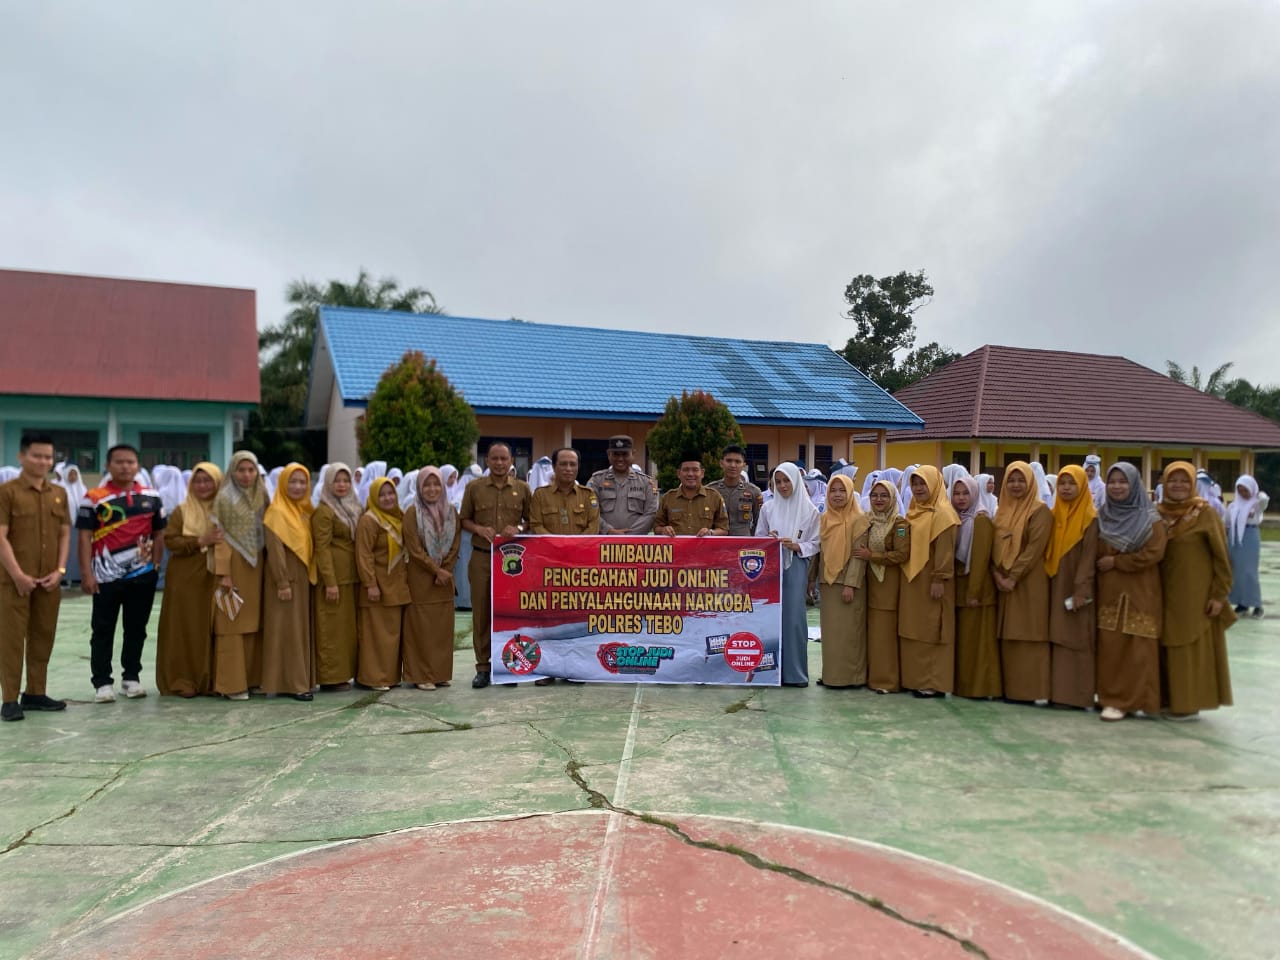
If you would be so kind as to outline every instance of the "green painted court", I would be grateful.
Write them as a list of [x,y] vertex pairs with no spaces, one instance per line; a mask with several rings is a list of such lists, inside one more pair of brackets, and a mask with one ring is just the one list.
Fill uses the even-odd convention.
[[[1236,706],[1185,725],[1146,719],[1103,725],[1094,714],[958,700],[928,701],[856,691],[605,685],[470,689],[470,654],[460,650],[449,689],[321,694],[310,704],[256,697],[247,703],[159,698],[94,705],[88,677],[88,600],[67,595],[51,671],[50,694],[73,699],[69,710],[0,726],[0,957],[51,956],[338,956],[711,957],[942,956],[1280,957],[1280,619],[1241,621],[1228,633]],[[1280,544],[1264,544],[1264,595],[1280,596]],[[810,644],[811,673],[819,676],[820,645]]]

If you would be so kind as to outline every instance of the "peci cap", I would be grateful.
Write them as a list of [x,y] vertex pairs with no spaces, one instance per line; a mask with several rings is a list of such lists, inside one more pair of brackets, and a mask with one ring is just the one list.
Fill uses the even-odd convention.
[[616,435],[607,438],[607,450],[611,452],[616,451],[629,451],[633,450],[633,441],[631,437],[626,435]]

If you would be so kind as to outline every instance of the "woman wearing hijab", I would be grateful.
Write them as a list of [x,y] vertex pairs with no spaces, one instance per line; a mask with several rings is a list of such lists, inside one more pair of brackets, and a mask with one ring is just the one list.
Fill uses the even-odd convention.
[[422,690],[432,690],[439,686],[448,686],[452,679],[454,652],[453,568],[460,548],[461,524],[456,511],[448,501],[441,471],[432,465],[415,472],[418,487],[415,499],[404,514],[403,527],[405,548],[408,554],[408,581],[411,600],[404,617],[403,680]]
[[213,463],[201,462],[196,465],[187,486],[186,497],[169,517],[164,546],[169,554],[166,589],[162,593],[162,603],[157,633],[156,680],[160,694],[190,698],[212,691],[213,597],[217,581],[210,562],[210,548],[223,540],[222,533],[213,523],[212,508],[223,477],[221,470]]
[[397,494],[402,511],[406,511],[415,502],[417,495],[417,483],[419,472],[417,468],[406,473],[397,483]]
[[1205,501],[1208,507],[1219,517],[1220,521],[1225,523],[1226,509],[1220,497],[1220,489],[1209,474],[1203,470],[1199,470],[1196,477],[1196,495]]
[[1090,454],[1085,457],[1084,468],[1088,483],[1088,489],[1096,509],[1100,509],[1106,499],[1106,485],[1099,474],[1102,466],[1100,457],[1095,454]]
[[261,651],[260,638],[264,564],[262,560],[264,541],[263,516],[268,500],[256,456],[247,450],[234,453],[214,502],[213,521],[222,532],[222,539],[213,544],[214,571],[219,583],[214,593],[221,593],[226,602],[214,604],[214,691],[232,700],[248,700],[250,688],[258,686],[261,672]]
[[357,658],[357,597],[359,582],[355,551],[356,528],[362,511],[355,494],[352,472],[347,464],[338,462],[326,466],[318,505],[310,518],[318,578],[314,599],[313,617],[316,651],[316,680],[324,691],[342,691],[350,689],[350,682],[355,675]]
[[1237,618],[1227,600],[1231,589],[1232,573],[1223,528],[1209,504],[1195,493],[1195,469],[1189,462],[1177,461],[1164,470],[1164,498],[1158,508],[1169,541],[1161,567],[1164,628],[1160,638],[1165,698],[1171,719],[1193,719],[1199,712],[1233,704],[1225,632]]
[[854,548],[854,558],[866,564],[868,685],[880,695],[900,690],[898,611],[900,568],[909,559],[912,545],[910,524],[901,515],[896,485],[887,478],[873,483],[868,495],[870,525],[865,536]]
[[[454,599],[454,610],[470,611],[472,606],[469,579],[467,572],[472,552],[471,536],[463,536],[457,559],[453,567]],[[440,467],[442,477],[445,483],[448,501],[455,511],[460,511],[464,491],[471,478],[466,474],[460,474],[456,467],[450,464]]]
[[781,541],[782,567],[781,603],[782,625],[782,684],[788,686],[808,686],[806,591],[809,560],[819,549],[819,513],[807,494],[799,468],[794,463],[786,462],[776,467],[773,476],[775,496],[763,506],[757,523],[756,536],[771,536]]
[[387,462],[379,460],[367,464],[362,468],[356,468],[360,476],[358,481],[357,496],[363,507],[367,509],[369,491],[376,480],[385,478],[387,474]]
[[1159,640],[1163,609],[1160,564],[1166,549],[1167,537],[1163,523],[1150,500],[1137,468],[1123,461],[1111,467],[1106,474],[1107,498],[1099,514],[1099,545],[1096,565],[1098,606],[1097,687],[1102,721],[1117,721],[1138,710],[1155,717],[1160,708]]
[[868,474],[864,481],[860,497],[860,506],[864,512],[868,512],[870,508],[869,493],[872,486],[882,478],[882,471],[878,470],[872,470]]
[[1256,479],[1249,475],[1242,475],[1236,480],[1234,500],[1226,507],[1225,525],[1233,573],[1233,584],[1229,600],[1237,614],[1245,614],[1251,607],[1253,617],[1260,618],[1264,615],[1259,576],[1260,550],[1260,526],[1269,502],[1268,494],[1260,492]]
[[1096,626],[1093,605],[1098,533],[1097,513],[1083,468],[1071,465],[1060,470],[1053,513],[1053,530],[1045,560],[1045,570],[1050,579],[1048,631],[1051,663],[1051,703],[1091,710],[1095,700],[1096,668],[1095,660]]
[[957,532],[960,521],[945,495],[940,471],[932,465],[920,465],[910,478],[913,499],[906,516],[910,529],[911,548],[900,579],[898,624],[901,685],[915,696],[924,698],[939,697],[953,690],[955,661],[955,586],[954,573]]
[[871,520],[861,509],[853,478],[838,472],[832,476],[827,489],[827,508],[820,521],[819,577],[822,674],[819,684],[832,689],[863,687],[867,679],[867,627],[865,577],[865,564],[854,560],[853,547],[860,541],[864,542]]
[[998,501],[995,492],[995,479],[993,474],[983,473],[975,477],[978,487],[980,502],[979,510],[993,521],[998,511]]
[[267,561],[263,603],[262,690],[270,694],[286,694],[299,701],[311,701],[315,675],[315,649],[312,628],[312,587],[318,578],[310,519],[314,511],[310,501],[310,475],[305,466],[290,462],[279,475],[276,495],[265,512],[264,521]]
[[356,560],[361,583],[359,644],[357,679],[363,685],[382,692],[400,683],[402,630],[404,609],[410,600],[403,529],[403,516],[399,506],[395,482],[380,476],[370,485],[368,505],[357,526],[356,539]]
[[997,627],[996,591],[991,572],[991,558],[995,533],[994,524],[982,500],[979,479],[967,476],[957,476],[951,487],[951,501],[960,521],[956,534],[955,562],[956,666],[954,694],[969,698],[999,698],[1003,693]]
[[1041,498],[1032,465],[1017,460],[1006,468],[995,523],[995,542],[992,555],[993,577],[998,593],[997,631],[1000,640],[1004,698],[1017,702],[1047,702],[1051,689],[1051,665],[1048,641],[1048,612],[1049,582],[1044,560],[1053,525],[1053,515]]
[[316,481],[313,486],[312,495],[312,506],[318,509],[325,484],[327,474],[330,468],[330,464],[326,463],[321,468]]
[[[63,462],[55,466],[55,476],[67,492],[68,502],[71,506],[73,526],[77,507],[88,492],[79,469],[74,463]],[[67,572],[63,577],[63,582],[68,584],[79,583],[81,578],[77,549],[70,549],[67,561]]]

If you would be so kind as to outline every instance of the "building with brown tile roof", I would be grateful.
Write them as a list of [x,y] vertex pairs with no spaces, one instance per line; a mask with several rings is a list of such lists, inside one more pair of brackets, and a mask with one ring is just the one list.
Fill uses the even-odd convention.
[[[900,467],[915,463],[962,463],[972,472],[1002,473],[1005,465],[1017,459],[1039,459],[1050,473],[1069,463],[1082,463],[1086,454],[1097,453],[1106,465],[1121,459],[1137,464],[1153,484],[1166,463],[1183,458],[1208,469],[1227,489],[1239,472],[1252,472],[1257,451],[1280,450],[1280,425],[1120,356],[985,345],[894,395],[926,422],[923,432],[889,432],[885,438],[885,464]],[[864,470],[875,467],[875,447],[861,447],[858,461]]]

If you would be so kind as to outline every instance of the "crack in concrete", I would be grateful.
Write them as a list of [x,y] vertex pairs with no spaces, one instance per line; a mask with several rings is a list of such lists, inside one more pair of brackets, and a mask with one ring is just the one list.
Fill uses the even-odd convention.
[[905,924],[926,933],[937,935],[955,943],[968,953],[986,960],[990,960],[989,954],[979,945],[937,924],[913,919],[904,915],[879,899],[790,866],[767,859],[746,849],[709,840],[698,840],[691,836],[673,821],[613,804],[603,793],[590,786],[581,772],[585,766],[566,745],[530,724],[531,728],[562,750],[568,758],[564,772],[583,792],[592,808],[605,810],[666,830],[683,843],[691,847],[734,856],[754,869],[780,874],[792,880],[841,894],[899,923]]
[[765,707],[753,708],[749,706],[756,697],[759,691],[754,691],[746,697],[740,700],[734,702],[724,707],[722,712],[729,714],[751,709],[755,712],[765,712]]
[[[0,858],[29,844],[30,839],[36,832],[73,816],[84,806],[90,803],[120,781],[125,774],[140,765],[155,759],[176,753],[235,742],[257,736],[313,719],[314,715],[310,717],[300,717],[232,736],[198,743],[181,745],[154,752],[132,760],[120,762],[120,766],[111,776],[88,795],[61,813],[34,825],[0,851]],[[335,710],[326,713],[339,712]]]

